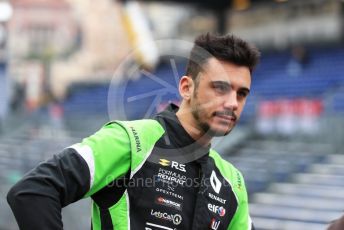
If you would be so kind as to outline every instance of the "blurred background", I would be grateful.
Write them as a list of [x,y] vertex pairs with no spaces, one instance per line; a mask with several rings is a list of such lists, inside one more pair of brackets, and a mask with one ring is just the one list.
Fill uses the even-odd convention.
[[[204,32],[233,33],[255,44],[262,52],[262,60],[253,76],[251,92],[239,126],[228,137],[214,142],[214,148],[243,172],[249,193],[251,215],[257,229],[286,230],[325,229],[329,222],[343,214],[344,206],[344,36],[344,1],[340,0],[182,0],[167,1],[63,0],[0,0],[0,230],[18,229],[5,198],[8,189],[27,172],[40,162],[94,132],[110,119],[136,119],[151,116],[170,102],[178,102],[177,81],[184,74],[187,54],[195,36]],[[84,200],[63,209],[65,229],[90,229],[90,201]]]

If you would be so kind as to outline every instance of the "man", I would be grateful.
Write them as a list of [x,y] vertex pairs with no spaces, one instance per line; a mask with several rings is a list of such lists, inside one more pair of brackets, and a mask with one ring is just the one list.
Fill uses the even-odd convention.
[[327,229],[328,230],[340,230],[344,229],[344,215],[342,216],[338,219],[334,220],[329,226]]
[[95,134],[72,146],[40,165],[29,173],[10,190],[7,198],[21,229],[62,229],[61,208],[82,198],[92,197],[92,229],[207,229],[220,230],[224,229],[241,230],[252,229],[252,224],[249,217],[247,193],[242,175],[236,168],[221,158],[210,146],[211,139],[215,136],[222,136],[228,134],[238,121],[250,89],[252,71],[259,59],[259,51],[242,40],[232,35],[220,36],[206,34],[198,37],[191,52],[185,76],[180,79],[179,90],[182,100],[180,107],[172,105],[153,119],[130,121],[115,121],[107,124]]

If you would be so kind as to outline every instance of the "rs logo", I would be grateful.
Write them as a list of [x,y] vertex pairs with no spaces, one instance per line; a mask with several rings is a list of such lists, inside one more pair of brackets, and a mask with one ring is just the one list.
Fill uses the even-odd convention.
[[170,161],[165,159],[160,159],[159,164],[163,166],[169,166],[170,165]]
[[183,172],[186,172],[185,165],[183,164],[181,164],[175,161],[170,161],[166,159],[160,159],[159,164],[163,166],[171,166],[171,168],[173,168]]

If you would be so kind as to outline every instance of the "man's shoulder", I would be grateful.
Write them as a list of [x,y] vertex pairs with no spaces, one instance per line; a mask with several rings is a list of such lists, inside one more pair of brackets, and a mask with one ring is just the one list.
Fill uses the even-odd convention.
[[218,168],[222,168],[226,171],[238,170],[234,165],[227,160],[223,159],[223,158],[219,153],[212,149],[210,149],[209,155],[215,162],[215,163]]
[[231,163],[227,160],[223,159],[223,157],[218,153],[214,150],[211,149],[210,152],[209,156],[213,158],[216,166],[219,171],[221,172],[222,176],[228,180],[231,184],[234,190],[239,193],[244,192],[246,192],[246,188],[243,176],[239,169],[238,169]]
[[162,125],[161,127],[160,123],[153,119],[140,119],[138,120],[125,120],[127,121],[121,120],[114,120],[109,122],[104,125],[104,127],[115,127],[119,125],[126,129],[132,127],[140,127],[149,128],[147,127],[154,128],[162,128]]

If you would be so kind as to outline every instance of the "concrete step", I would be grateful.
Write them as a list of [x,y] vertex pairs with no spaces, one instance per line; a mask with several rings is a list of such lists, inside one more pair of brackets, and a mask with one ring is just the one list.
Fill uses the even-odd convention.
[[274,219],[259,217],[253,217],[252,220],[256,229],[257,230],[309,230],[325,230],[328,226],[327,224],[311,223],[297,221],[287,220],[282,220]]
[[314,164],[310,167],[309,172],[312,173],[325,174],[329,174],[344,175],[344,164],[341,164],[336,163],[332,164]]
[[306,184],[284,183],[274,183],[269,187],[268,191],[274,193],[279,193],[283,194],[296,195],[310,197],[328,198],[335,199],[344,199],[344,187],[338,186],[326,186],[316,185]]
[[262,205],[278,205],[282,206],[300,208],[304,208],[316,210],[342,211],[344,206],[344,200],[333,199],[329,198],[308,197],[293,195],[284,194],[266,193],[256,193],[251,197],[250,201],[253,203],[258,203]]
[[331,154],[333,155],[328,155],[326,161],[327,162],[331,164],[344,164],[344,154]]
[[327,186],[343,186],[343,193],[344,191],[344,175],[338,175],[324,174],[304,173],[297,173],[292,176],[292,181],[296,183],[305,184],[309,184]]
[[276,205],[264,205],[252,203],[249,205],[250,211],[252,217],[262,217],[274,219],[287,220],[306,222],[316,223],[323,224],[327,224],[336,219],[342,215],[342,211],[317,210],[308,209],[295,207],[288,207]]
[[298,142],[294,141],[288,142],[285,140],[250,140],[245,144],[245,148],[252,149],[270,151],[268,150],[276,151],[276,149],[281,149],[292,152],[299,152],[320,153],[326,154],[334,147],[327,143],[309,143],[301,141]]

